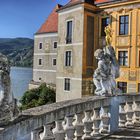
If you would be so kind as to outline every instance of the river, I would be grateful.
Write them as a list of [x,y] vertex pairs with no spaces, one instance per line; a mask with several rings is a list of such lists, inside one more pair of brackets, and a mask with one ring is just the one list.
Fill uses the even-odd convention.
[[14,95],[14,97],[18,99],[18,100],[23,96],[24,92],[28,90],[28,85],[29,83],[32,79],[32,68],[16,67],[11,67],[10,75],[11,79],[11,89]]

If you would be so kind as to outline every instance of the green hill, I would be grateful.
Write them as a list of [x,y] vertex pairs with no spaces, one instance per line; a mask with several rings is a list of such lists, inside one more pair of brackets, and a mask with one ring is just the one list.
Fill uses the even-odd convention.
[[10,61],[12,66],[17,66],[28,67],[32,67],[33,61],[33,45],[34,47],[33,43],[34,43],[33,39],[25,38],[0,38],[0,52],[7,56],[8,57]]

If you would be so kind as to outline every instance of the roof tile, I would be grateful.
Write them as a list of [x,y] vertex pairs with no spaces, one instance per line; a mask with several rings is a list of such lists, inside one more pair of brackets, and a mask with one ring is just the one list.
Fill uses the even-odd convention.
[[58,13],[55,11],[62,6],[61,5],[57,5],[53,10],[50,15],[49,15],[47,19],[37,32],[36,34],[47,33],[57,32],[58,30]]

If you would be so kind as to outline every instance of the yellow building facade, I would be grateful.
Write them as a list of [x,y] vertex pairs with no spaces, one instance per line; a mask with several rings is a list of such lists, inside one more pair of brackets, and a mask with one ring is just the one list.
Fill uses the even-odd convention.
[[133,1],[128,1],[109,4],[107,5],[102,5],[98,7],[104,11],[100,13],[99,18],[99,26],[100,24],[99,33],[99,45],[100,47],[104,46],[105,40],[103,36],[101,35],[103,26],[103,20],[108,18],[110,19],[110,23],[113,30],[113,34],[112,47],[113,45],[116,51],[116,55],[118,59],[120,66],[120,78],[117,79],[118,87],[124,92],[131,93],[140,92],[140,1],[138,0],[131,0]]

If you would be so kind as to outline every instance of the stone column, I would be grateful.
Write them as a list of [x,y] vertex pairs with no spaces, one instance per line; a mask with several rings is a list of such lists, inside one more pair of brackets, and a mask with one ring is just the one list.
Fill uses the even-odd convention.
[[134,126],[132,120],[133,120],[133,116],[134,112],[132,107],[133,103],[134,102],[127,102],[126,105],[126,118],[127,122],[125,124],[126,127],[129,128],[133,128]]
[[91,135],[94,136],[98,136],[99,134],[99,130],[100,128],[99,127],[101,122],[100,113],[100,108],[96,108],[98,109],[94,109],[94,114],[92,118],[94,126],[93,124],[93,131]]
[[82,121],[83,117],[83,112],[76,114],[76,117],[75,115],[76,119],[74,124],[75,130],[75,139],[73,140],[81,140],[84,133],[84,131],[83,133],[84,125]]
[[125,103],[121,104],[120,103],[119,116],[119,126],[120,128],[124,128],[125,127],[126,119],[125,105]]
[[103,107],[104,112],[103,113],[101,116],[101,119],[103,124],[101,130],[100,128],[100,133],[105,134],[109,133],[109,119],[110,121],[109,112],[109,107],[107,106],[105,107]]
[[84,112],[85,116],[83,120],[84,126],[84,134],[82,138],[84,140],[91,139],[92,138],[91,134],[92,132],[93,122],[91,118],[93,111],[91,110],[87,110],[86,112],[85,110],[85,114]]
[[40,135],[40,139],[43,140],[54,140],[54,137],[52,131],[52,125],[53,127],[52,123],[48,124],[47,124],[43,126],[44,128],[43,134],[42,132]]
[[66,116],[66,126],[65,124],[64,128],[66,135],[65,140],[73,140],[74,138],[74,134],[75,130],[73,124],[73,119],[74,115],[69,115],[71,116]]
[[55,129],[54,127],[53,132],[55,139],[56,140],[64,140],[65,138],[65,133],[62,125],[63,119],[62,119],[55,121]]

